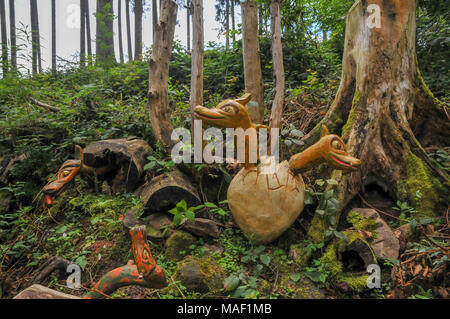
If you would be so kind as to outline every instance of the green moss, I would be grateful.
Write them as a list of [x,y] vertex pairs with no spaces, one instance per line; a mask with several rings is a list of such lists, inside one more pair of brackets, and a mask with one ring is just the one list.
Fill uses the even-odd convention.
[[351,223],[355,228],[357,230],[363,230],[372,231],[375,227],[377,223],[375,219],[371,218],[366,218],[361,214],[358,213],[357,210],[352,210],[349,214],[347,218],[347,221]]
[[316,286],[313,282],[306,278],[302,276],[299,281],[295,282],[290,278],[290,274],[285,274],[287,275],[282,276],[280,282],[280,286],[285,292],[289,297],[299,299],[324,299],[325,295],[323,291]]
[[[406,169],[406,175],[405,179],[399,180],[397,184],[399,199],[407,202],[415,207],[419,216],[435,216],[440,213],[437,208],[437,205],[439,201],[439,197],[435,189],[435,186],[433,182],[433,178],[428,167],[427,168],[421,159],[420,159],[411,152],[404,158],[404,166]],[[416,191],[420,191],[422,198],[416,201]]]
[[361,92],[357,90],[354,95],[352,103],[352,107],[349,113],[349,115],[347,121],[342,130],[342,134],[341,135],[342,137],[346,135],[354,125],[356,118],[356,110],[360,107],[362,100],[362,96]]
[[324,235],[325,231],[322,219],[316,215],[315,215],[308,230],[308,236],[315,244],[320,243],[324,241]]
[[182,231],[176,231],[167,239],[166,244],[166,249],[165,254],[168,259],[174,261],[178,261],[182,259],[190,251],[189,246],[190,246],[196,243],[196,238],[192,235],[186,232]]
[[335,243],[331,243],[327,248],[325,252],[321,258],[320,257],[320,262],[325,265],[325,269],[329,274],[329,275],[332,279],[336,277],[341,273],[343,268],[342,263],[338,260],[337,251],[337,246]]
[[358,276],[354,276],[356,277],[350,276],[342,276],[338,281],[343,282],[347,283],[352,291],[358,293],[363,291],[368,288],[367,287],[367,280],[369,276],[370,275],[362,275]]

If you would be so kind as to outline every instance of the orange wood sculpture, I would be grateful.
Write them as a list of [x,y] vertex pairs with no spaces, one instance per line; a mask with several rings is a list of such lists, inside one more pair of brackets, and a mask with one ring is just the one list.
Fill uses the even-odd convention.
[[125,286],[136,285],[148,288],[155,288],[159,289],[167,286],[167,282],[164,270],[158,266],[152,256],[151,251],[146,238],[146,226],[136,226],[130,230],[134,260],[130,260],[125,266],[119,267],[109,272],[98,281],[88,294],[83,297],[86,299],[98,299],[106,297],[118,289]]
[[[320,140],[306,150],[291,157],[289,162],[285,161],[277,165],[275,173],[271,174],[262,173],[261,166],[249,162],[249,149],[256,149],[249,146],[250,140],[246,138],[244,168],[233,178],[228,189],[227,198],[235,220],[247,237],[256,243],[269,243],[278,237],[292,224],[304,208],[304,200],[305,186],[300,173],[315,167],[324,162],[335,168],[349,172],[358,169],[361,164],[360,160],[352,156],[347,152],[345,144],[337,135],[330,134],[327,128],[323,125]],[[251,128],[257,129],[266,126],[254,125],[251,121],[245,106],[250,100],[250,95],[246,94],[241,98],[234,100],[226,100],[222,102],[214,109],[210,109],[200,106],[195,107],[195,116],[210,125],[222,128],[246,129]]]

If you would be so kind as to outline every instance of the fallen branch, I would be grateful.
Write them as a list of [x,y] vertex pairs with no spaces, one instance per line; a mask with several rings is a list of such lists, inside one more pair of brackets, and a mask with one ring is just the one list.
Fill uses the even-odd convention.
[[41,107],[48,109],[50,111],[54,112],[58,112],[61,111],[57,108],[45,103],[38,100],[32,97],[30,97],[30,100],[35,104]]
[[38,275],[36,277],[33,282],[35,284],[39,284],[53,272],[56,270],[59,270],[65,272],[67,271],[67,267],[73,263],[58,256],[57,256],[51,258],[46,262],[42,265],[38,271],[40,271]]

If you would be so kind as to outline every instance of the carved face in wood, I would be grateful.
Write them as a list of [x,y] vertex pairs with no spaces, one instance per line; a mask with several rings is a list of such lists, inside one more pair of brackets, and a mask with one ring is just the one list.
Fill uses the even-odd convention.
[[80,146],[76,146],[76,149],[79,154],[80,160],[69,160],[64,163],[59,170],[56,177],[54,181],[49,183],[42,188],[42,191],[45,195],[44,204],[50,207],[53,203],[53,199],[52,196],[58,195],[64,188],[67,184],[71,182],[80,171],[83,166],[83,151]]
[[157,266],[156,262],[152,256],[150,248],[146,239],[147,234],[145,226],[137,226],[130,230],[130,232],[132,239],[132,248],[135,260],[136,266],[139,272],[143,277],[148,284],[155,288],[161,288],[167,285],[166,277],[164,271],[158,266]]
[[245,106],[251,99],[251,94],[246,94],[237,100],[225,100],[218,104],[213,110],[202,106],[196,106],[194,110],[196,118],[200,119],[206,123],[218,128],[241,128],[246,129],[254,126],[247,111]]
[[330,134],[326,126],[323,124],[321,132],[321,137],[319,141],[302,152],[292,156],[289,162],[291,169],[296,172],[300,172],[305,171],[324,162],[326,162],[334,168],[346,171],[351,171],[356,170],[361,166],[361,161],[350,154],[347,150],[345,144],[339,136]]

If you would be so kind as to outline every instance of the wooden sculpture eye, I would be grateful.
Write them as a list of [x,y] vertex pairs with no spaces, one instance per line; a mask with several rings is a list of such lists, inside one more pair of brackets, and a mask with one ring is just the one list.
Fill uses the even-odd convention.
[[144,260],[148,260],[150,257],[149,253],[147,249],[144,249],[142,255],[142,256]]
[[69,170],[63,170],[61,174],[62,177],[64,178],[68,176],[69,176],[71,171]]
[[331,145],[334,148],[338,150],[343,150],[343,146],[342,145],[338,140],[334,140]]
[[223,107],[222,106],[221,110],[227,113],[234,113],[234,111],[235,111],[233,107],[229,105],[227,105]]

